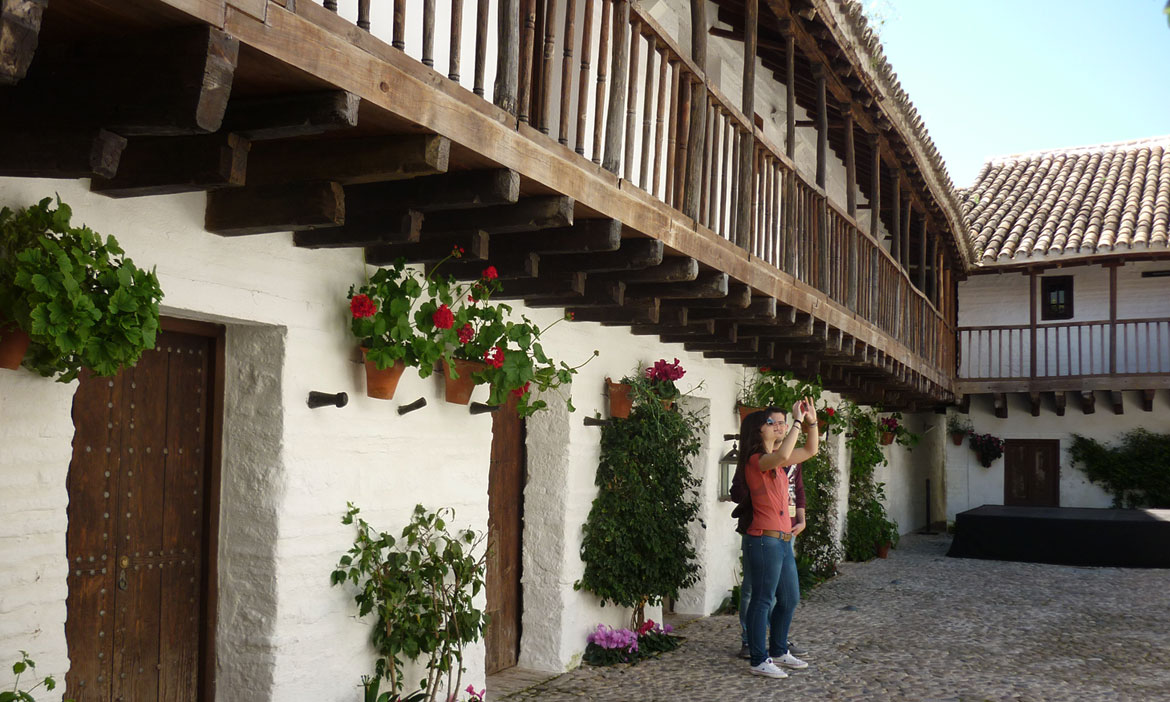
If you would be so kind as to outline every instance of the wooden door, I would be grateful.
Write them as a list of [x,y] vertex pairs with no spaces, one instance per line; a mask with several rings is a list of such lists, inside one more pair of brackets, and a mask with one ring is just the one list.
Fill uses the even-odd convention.
[[521,549],[523,522],[523,492],[525,481],[524,421],[515,413],[515,400],[511,400],[494,414],[492,446],[489,479],[489,555],[486,571],[487,611],[491,618],[485,634],[486,654],[486,672],[490,674],[516,665],[519,653],[522,606],[521,583]]
[[1059,440],[1005,440],[1004,504],[1026,506],[1059,506]]
[[210,442],[209,399],[213,392],[212,371],[213,339],[163,331],[154,350],[145,352],[137,365],[112,378],[82,376],[73,404],[75,436],[68,481],[67,551],[69,563],[66,634],[71,662],[65,697],[82,702],[193,702],[202,699],[202,650],[208,619],[205,591],[208,586]]

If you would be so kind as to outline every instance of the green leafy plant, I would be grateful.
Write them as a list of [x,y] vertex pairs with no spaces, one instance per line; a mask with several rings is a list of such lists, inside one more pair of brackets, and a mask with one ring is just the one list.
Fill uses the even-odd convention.
[[800,535],[797,541],[797,565],[802,589],[806,591],[836,574],[837,563],[842,559],[842,551],[835,538],[834,530],[828,515],[833,513],[837,483],[837,472],[828,442],[823,442],[817,455],[801,464],[802,478],[805,490],[807,527]]
[[[432,513],[419,504],[398,539],[386,532],[377,532],[358,516],[359,509],[350,503],[341,523],[358,526],[354,545],[342,556],[330,579],[334,586],[349,582],[359,589],[355,597],[360,616],[376,615],[372,641],[379,655],[376,665],[376,678],[390,680],[389,700],[397,700],[404,687],[403,662],[424,660],[428,676],[419,683],[420,690],[401,702],[434,701],[443,683],[448,690],[458,689],[463,671],[463,646],[479,638],[487,623],[487,616],[473,605],[473,598],[483,589],[486,554],[475,555],[481,548],[485,537],[467,529],[450,534],[445,523],[455,515],[448,507]],[[374,701],[385,702],[374,686]],[[364,682],[368,700],[371,686],[367,677]]]
[[1137,508],[1170,508],[1170,434],[1161,434],[1142,429],[1137,429],[1123,435],[1116,444],[1104,444],[1089,438],[1074,434],[1068,451],[1072,462],[1083,470],[1091,482],[1100,484],[1112,495],[1114,507]]
[[814,404],[820,402],[818,410],[824,409],[825,405],[822,399],[823,389],[819,377],[813,382],[797,379],[793,373],[780,371],[767,367],[762,367],[757,370],[749,372],[745,370],[738,401],[740,405],[751,407],[762,407],[773,406],[787,409],[799,400],[808,397],[814,398]]
[[884,505],[884,485],[876,481],[874,475],[877,466],[886,465],[887,461],[880,447],[880,433],[890,430],[888,421],[879,421],[876,411],[851,404],[847,407],[850,430],[847,441],[851,456],[848,507],[843,544],[846,558],[855,561],[869,560],[875,556],[878,546],[887,542],[896,545],[898,541],[897,524],[889,518]]
[[71,226],[72,210],[58,199],[45,198],[35,205],[20,210],[0,209],[0,327],[13,323],[29,334],[31,341],[23,365],[46,377],[56,376],[59,382],[73,381],[84,367],[101,376],[113,375],[123,367],[134,365],[145,350],[154,346],[159,325],[159,302],[163,296],[155,272],[138,269],[125,254],[114,237],[106,238],[87,227]]
[[[36,702],[31,693],[42,687],[47,691],[55,690],[56,682],[52,675],[39,680],[33,687],[24,690],[20,690],[20,677],[27,672],[31,674],[35,673],[36,664],[28,655],[26,651],[20,650],[21,659],[13,664],[12,668],[15,678],[12,690],[0,691],[0,702]],[[72,702],[70,699],[65,702]]]
[[948,414],[946,425],[946,429],[949,434],[960,434],[965,436],[973,432],[974,428],[972,422],[967,418],[961,416],[955,413]]
[[574,588],[589,590],[606,603],[632,608],[635,629],[643,623],[645,604],[657,604],[667,597],[677,598],[679,591],[697,582],[699,569],[688,526],[699,516],[698,481],[691,472],[691,463],[700,451],[707,418],[678,408],[668,410],[650,390],[643,389],[642,401],[636,401],[628,419],[612,422],[602,428],[600,461],[595,482],[599,489],[585,524],[580,554],[586,570]]

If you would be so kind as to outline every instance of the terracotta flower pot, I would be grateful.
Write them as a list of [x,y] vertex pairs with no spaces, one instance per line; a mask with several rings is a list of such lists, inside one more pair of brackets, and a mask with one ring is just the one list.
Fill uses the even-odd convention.
[[960,432],[954,432],[950,435],[955,446],[961,446],[966,433]]
[[[373,361],[365,360],[364,364],[366,373],[367,396],[376,399],[393,399],[399,381],[405,369],[405,363],[400,360],[385,369],[379,370]],[[363,348],[363,358],[367,350]]]
[[880,444],[884,446],[892,444],[895,438],[894,432],[884,431],[881,435],[879,440]]
[[482,362],[463,359],[453,359],[454,369],[459,377],[453,379],[450,368],[445,359],[442,363],[445,381],[445,399],[448,403],[464,405],[468,405],[476,384],[473,373],[485,370],[488,366]]
[[632,407],[632,388],[629,384],[613,382],[608,376],[605,380],[609,399],[610,416],[614,418],[628,418]]
[[884,559],[888,557],[888,553],[892,545],[889,541],[883,543],[877,544],[876,549],[878,557]]
[[741,405],[737,405],[738,412],[741,425],[748,415],[754,412],[761,411],[766,408],[760,407],[753,407]]
[[0,367],[15,370],[19,368],[30,343],[30,336],[14,324],[10,324],[0,328]]
[[827,433],[828,425],[828,421],[825,419],[818,419],[818,430],[819,434],[823,436]]

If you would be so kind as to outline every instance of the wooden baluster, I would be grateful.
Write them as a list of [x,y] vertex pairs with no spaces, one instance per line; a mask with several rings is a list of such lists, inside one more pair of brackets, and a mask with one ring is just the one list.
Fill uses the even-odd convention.
[[675,61],[671,63],[671,82],[669,111],[667,116],[668,122],[668,134],[666,158],[666,173],[664,194],[662,200],[669,205],[673,205],[673,200],[675,173],[676,153],[678,132],[679,76],[679,62]]
[[543,70],[545,64],[543,59],[545,38],[546,13],[545,12],[547,0],[534,0],[534,19],[532,53],[532,63],[530,83],[529,122],[532,126],[537,128],[541,127],[540,118],[542,111],[542,99],[544,95],[543,87],[545,78]]
[[520,52],[520,0],[499,0],[498,25],[497,73],[494,85],[493,103],[515,117],[518,110],[518,91]]
[[[754,153],[754,110],[755,66],[757,55],[758,21],[758,0],[745,0],[743,81],[742,96],[742,110],[747,122],[743,138],[745,142],[740,149],[740,170],[738,179],[741,191],[750,188],[753,179]],[[750,238],[752,197],[740,195],[736,214],[735,243],[742,248],[749,248]]]
[[609,56],[609,45],[611,33],[611,13],[613,0],[602,0],[602,16],[599,36],[600,40],[597,58],[597,79],[593,151],[592,162],[601,164],[603,148],[603,126],[605,122],[605,97],[607,74],[607,60]]
[[371,0],[358,0],[358,9],[357,26],[362,29],[368,32],[370,29],[370,10]]
[[434,63],[433,55],[435,26],[435,0],[424,0],[423,5],[423,30],[422,63],[426,66],[433,67]]
[[536,21],[536,0],[522,0],[522,11],[523,27],[521,34],[519,76],[518,118],[521,123],[530,123],[533,82]]
[[705,130],[704,135],[704,149],[701,180],[701,196],[699,220],[711,229],[710,210],[711,184],[714,151],[713,136],[713,121],[715,113],[714,108],[705,89],[703,93],[706,104],[706,113],[704,119]]
[[653,107],[655,94],[652,89],[654,77],[654,61],[657,55],[656,48],[657,36],[652,33],[647,37],[648,45],[646,56],[646,71],[644,89],[642,144],[639,174],[639,187],[648,192],[652,191],[652,182],[648,188],[648,181],[650,177],[650,152],[652,140]]
[[683,214],[694,219],[700,219],[700,209],[702,205],[701,181],[706,161],[702,157],[708,149],[710,130],[706,123],[708,108],[708,93],[706,81],[706,66],[708,26],[706,10],[707,0],[691,0],[691,57],[702,76],[693,76],[691,111],[689,116],[690,130],[689,142],[693,152],[683,175],[684,191],[682,206]]
[[928,236],[926,216],[924,212],[920,219],[919,254],[917,276],[916,275],[918,289],[925,295],[927,293],[926,288],[926,284],[927,278],[926,274],[927,254],[927,238]]
[[572,67],[574,51],[573,40],[576,10],[576,0],[567,0],[564,28],[564,42],[559,126],[558,142],[563,145],[568,145],[570,109],[570,96],[572,92]]
[[623,136],[622,121],[625,116],[627,93],[627,84],[629,77],[629,49],[628,36],[630,28],[630,0],[616,0],[615,10],[611,67],[612,77],[605,133],[605,146],[602,166],[611,173],[620,174],[623,154]]
[[733,121],[732,125],[733,133],[732,139],[733,145],[733,160],[736,176],[731,179],[731,187],[729,195],[730,212],[730,218],[728,235],[729,239],[738,245],[741,240],[739,233],[739,221],[742,217],[744,208],[740,204],[740,192],[743,181],[742,177],[743,169],[741,165],[743,157],[743,140],[738,122]]
[[632,182],[635,168],[635,136],[637,115],[638,67],[640,58],[641,36],[641,24],[640,20],[634,20],[632,24],[629,42],[629,57],[628,88],[626,100],[626,109],[623,164],[624,178]]
[[664,183],[661,179],[663,156],[663,145],[665,134],[667,116],[666,111],[667,81],[669,58],[668,49],[664,48],[658,59],[659,68],[657,80],[657,98],[655,124],[653,177],[650,192],[665,201],[665,195],[662,189]]
[[473,93],[481,97],[485,96],[486,53],[487,49],[489,12],[490,0],[478,0],[476,24],[476,46]]
[[324,8],[335,13],[338,11],[337,0],[324,0]]
[[778,202],[778,163],[776,159],[769,157],[767,169],[767,190],[768,204],[764,221],[767,234],[766,260],[774,266],[779,267],[778,246],[777,206]]
[[460,69],[462,38],[463,10],[463,0],[451,0],[451,34],[448,78],[458,84],[460,77]]
[[393,31],[392,47],[404,51],[405,45],[406,0],[395,0],[394,8]]
[[720,233],[723,238],[730,240],[732,236],[729,207],[731,206],[731,191],[730,174],[734,173],[735,163],[733,152],[734,132],[734,120],[729,114],[724,113],[722,120],[722,146],[720,164]]
[[[582,34],[582,38],[580,46],[580,68],[578,85],[577,124],[575,147],[575,152],[583,156],[585,152],[585,136],[588,108],[588,79],[591,63],[590,59],[591,53],[594,5],[594,0],[585,0]],[[597,110],[601,107],[598,103]]]
[[692,155],[689,150],[690,114],[692,83],[688,74],[680,71],[680,102],[678,112],[679,125],[677,134],[678,146],[678,153],[676,157],[675,192],[672,203],[676,209],[681,208],[685,191],[687,164]]
[[[546,0],[544,19],[544,37],[542,69],[540,73],[539,130],[546,135],[550,132],[549,124],[550,120],[549,116],[553,66],[557,33],[556,24],[557,0]],[[567,95],[568,86],[562,86],[562,93]],[[566,38],[566,46],[570,46]]]
[[724,185],[722,175],[726,160],[725,150],[723,146],[726,129],[726,121],[717,102],[713,105],[715,110],[714,114],[712,164],[711,168],[712,172],[712,194],[710,206],[711,216],[711,229],[721,235],[723,234],[722,213],[721,203],[723,198],[722,194]]

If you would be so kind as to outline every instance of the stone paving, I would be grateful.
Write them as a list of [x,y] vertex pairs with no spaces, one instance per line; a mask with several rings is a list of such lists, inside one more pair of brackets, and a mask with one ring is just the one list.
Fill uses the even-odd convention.
[[512,695],[506,700],[678,702],[682,701],[815,700],[1076,700],[1170,700],[1170,571],[1079,567],[946,558],[950,537],[910,535],[884,560],[842,565],[840,575],[807,594],[795,614],[792,638],[811,651],[808,668],[779,681],[749,675],[747,662],[733,658],[739,646],[737,617],[714,616],[692,621],[679,631],[688,639],[679,650],[636,665],[601,668],[583,667]]

